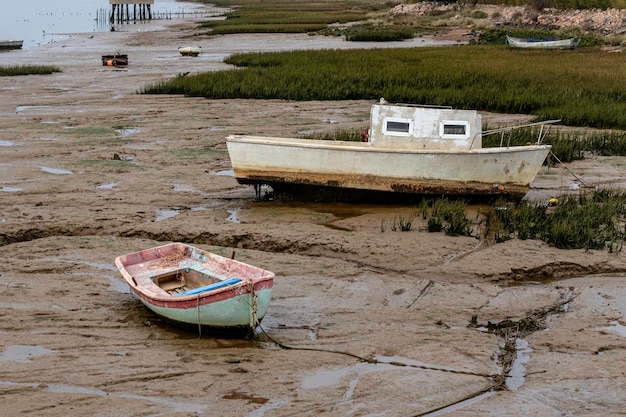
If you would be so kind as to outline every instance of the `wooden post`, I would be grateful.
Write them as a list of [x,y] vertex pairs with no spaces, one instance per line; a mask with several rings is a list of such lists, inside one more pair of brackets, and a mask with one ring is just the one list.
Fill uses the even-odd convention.
[[[110,19],[112,24],[116,21],[121,22],[127,22],[139,20],[152,20],[151,6],[154,2],[154,0],[108,0],[112,7],[111,17]],[[133,7],[131,16],[130,8],[131,3]]]

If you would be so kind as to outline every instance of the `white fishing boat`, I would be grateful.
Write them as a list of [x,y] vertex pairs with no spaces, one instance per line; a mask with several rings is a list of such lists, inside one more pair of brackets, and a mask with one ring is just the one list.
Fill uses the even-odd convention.
[[[455,196],[499,196],[520,198],[525,195],[550,151],[550,146],[541,144],[547,130],[542,127],[535,144],[524,146],[507,146],[503,137],[500,147],[482,148],[482,136],[521,127],[517,126],[483,132],[481,117],[476,111],[427,106],[376,104],[371,107],[370,128],[360,141],[335,141],[241,135],[231,135],[226,138],[227,146],[235,177],[240,184],[253,184],[259,193],[262,184],[271,186],[275,198],[288,198],[293,197],[320,200],[380,199],[386,201],[392,196],[438,195]],[[540,125],[558,122],[554,120],[524,125]]]
[[581,40],[573,38],[559,40],[557,39],[538,39],[532,38],[524,39],[511,37],[507,35],[507,41],[510,46],[514,48],[543,49],[574,49]]

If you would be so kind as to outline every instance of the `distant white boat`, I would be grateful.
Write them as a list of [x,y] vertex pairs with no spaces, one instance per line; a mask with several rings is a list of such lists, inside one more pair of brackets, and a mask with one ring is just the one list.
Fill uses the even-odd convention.
[[580,41],[580,39],[571,38],[560,40],[556,40],[536,39],[532,38],[524,39],[511,37],[507,35],[507,41],[510,46],[516,48],[541,49],[574,49]]
[[[503,138],[500,147],[482,148],[482,135],[508,131],[521,126],[512,127],[482,132],[481,117],[476,111],[427,106],[378,104],[372,106],[369,132],[363,134],[362,141],[341,141],[235,135],[226,137],[227,146],[235,177],[240,184],[270,185],[278,199],[291,194],[309,199],[340,199],[349,195],[362,196],[375,194],[375,199],[386,201],[394,194],[399,197],[403,195],[498,196],[520,198],[524,196],[552,147],[540,144],[544,132],[542,128],[536,145],[508,146]],[[554,123],[558,120],[523,125],[526,126]],[[326,195],[337,195],[339,198],[325,198]]]
[[0,50],[3,50],[18,49],[22,48],[23,42],[23,40],[0,40]]
[[184,56],[198,56],[201,52],[201,47],[199,46],[188,46],[186,47],[182,47],[178,48],[179,53]]

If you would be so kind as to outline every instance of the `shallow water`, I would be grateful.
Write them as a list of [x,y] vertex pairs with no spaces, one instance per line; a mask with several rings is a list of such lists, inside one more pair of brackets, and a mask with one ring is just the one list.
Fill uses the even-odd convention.
[[110,183],[102,184],[96,187],[96,188],[101,189],[112,189],[116,187],[117,185],[117,183],[115,182]]
[[534,350],[528,346],[528,342],[523,339],[516,339],[516,350],[517,354],[505,382],[508,389],[514,391],[521,387],[524,383],[526,371],[525,366],[528,362],[530,358],[529,355]]
[[185,184],[173,184],[173,191],[178,192],[197,192],[197,191],[193,186]]
[[72,171],[54,168],[42,166],[39,166],[40,169],[45,172],[58,175],[64,175],[73,174],[73,172]]
[[3,186],[3,187],[0,188],[0,191],[5,192],[16,192],[23,191],[23,189],[24,188]]
[[18,113],[26,111],[32,109],[37,109],[48,108],[51,106],[36,106],[24,105],[20,105],[15,108],[15,112]]
[[134,134],[138,133],[142,130],[134,128],[124,128],[122,129],[115,129],[115,132],[122,136],[123,137],[127,137]]
[[229,214],[229,216],[227,219],[227,221],[238,224],[241,222],[239,216],[240,209],[235,209],[233,210],[227,210]]
[[55,352],[54,351],[40,346],[16,345],[12,346],[7,346],[3,352],[0,352],[0,362],[17,362],[24,363],[29,362],[32,358],[40,356]]
[[52,393],[75,394],[79,394],[111,398],[120,398],[137,400],[149,403],[165,405],[170,408],[172,413],[202,414],[208,406],[204,404],[177,401],[161,396],[146,396],[123,392],[105,391],[95,388],[60,384],[46,383],[44,387],[39,383],[23,383],[8,381],[0,381],[0,386],[40,388]]
[[613,321],[611,326],[601,328],[604,330],[618,334],[619,336],[626,337],[626,326],[622,325],[618,322],[617,321]]
[[[26,8],[23,2],[3,2],[0,17],[0,39],[9,39],[24,40],[23,50],[32,49],[42,45],[67,39],[77,33],[104,32],[111,30],[111,25],[108,18],[111,11],[109,0],[28,0]],[[156,0],[152,8],[153,19],[165,18],[173,14],[190,13],[197,8],[198,4],[181,2]],[[9,53],[20,53],[18,49]]]
[[157,216],[155,219],[156,223],[173,217],[179,214],[181,210],[158,210],[157,212]]
[[213,174],[223,176],[227,176],[234,177],[234,172],[233,168],[228,170],[219,171],[215,172],[210,172]]

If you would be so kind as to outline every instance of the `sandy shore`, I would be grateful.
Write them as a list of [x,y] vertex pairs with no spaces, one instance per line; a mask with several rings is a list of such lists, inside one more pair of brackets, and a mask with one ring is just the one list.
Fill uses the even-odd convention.
[[[0,391],[3,415],[66,416],[418,416],[470,397],[470,401],[430,414],[452,416],[624,416],[623,393],[626,389],[626,260],[622,253],[555,249],[541,242],[512,240],[491,246],[473,237],[454,237],[427,233],[416,217],[411,232],[382,231],[381,225],[400,216],[416,216],[415,207],[255,202],[253,189],[235,183],[223,139],[230,132],[291,135],[304,131],[367,127],[369,101],[303,102],[204,99],[136,94],[143,86],[184,73],[226,68],[221,59],[234,52],[304,48],[359,47],[334,38],[291,35],[199,37],[191,21],[158,22],[154,28],[82,35],[37,49],[2,53],[5,65],[54,64],[63,70],[53,75],[0,78],[0,315]],[[276,272],[272,304],[254,341],[215,339],[172,328],[147,311],[128,291],[112,262],[116,256],[170,241],[184,241],[223,254],[227,254]],[[568,166],[588,185],[619,184],[624,173],[624,158],[595,158]],[[540,200],[579,185],[565,169],[543,169],[530,194]],[[103,67],[99,56],[118,51],[130,55],[127,68]],[[197,58],[179,56],[177,46],[200,44],[204,52]],[[281,350],[267,336],[295,349]],[[429,38],[396,46],[438,42]],[[488,114],[497,123],[511,118]],[[367,362],[337,352],[376,360]]]

